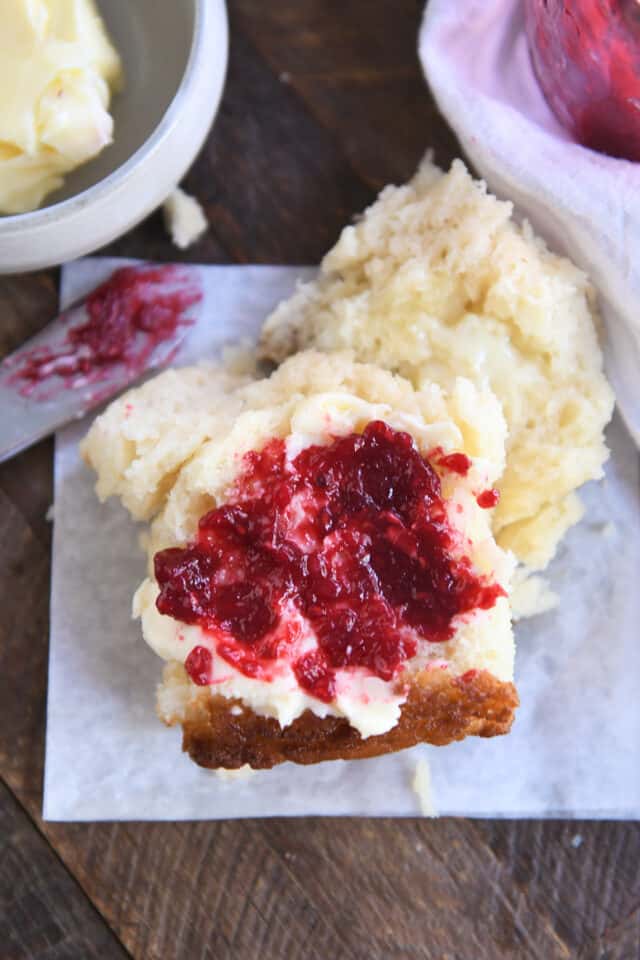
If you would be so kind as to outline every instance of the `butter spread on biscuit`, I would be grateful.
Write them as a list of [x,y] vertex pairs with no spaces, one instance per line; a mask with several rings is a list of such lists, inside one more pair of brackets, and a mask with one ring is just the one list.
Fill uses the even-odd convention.
[[[242,704],[286,727],[307,710],[319,717],[342,716],[365,738],[382,734],[396,726],[406,697],[405,680],[424,670],[455,677],[483,668],[502,681],[512,680],[513,650],[507,593],[513,563],[490,536],[490,509],[480,507],[476,497],[494,483],[503,468],[505,427],[496,400],[461,380],[447,398],[436,388],[417,391],[407,382],[345,358],[307,353],[292,359],[267,380],[255,381],[221,398],[214,373],[203,376],[199,400],[193,391],[195,371],[169,372],[117,401],[96,424],[83,446],[84,455],[98,468],[105,449],[113,457],[115,436],[128,436],[118,488],[128,501],[135,478],[164,463],[174,485],[169,493],[163,479],[153,481],[167,497],[152,524],[147,544],[151,574],[137,592],[133,608],[148,643],[164,660],[183,663],[194,687]],[[185,463],[176,470],[176,433],[166,417],[160,425],[148,414],[165,401],[170,388],[173,404],[191,405],[191,420],[207,424],[211,438],[182,451]],[[466,445],[465,432],[482,437],[482,446]]]

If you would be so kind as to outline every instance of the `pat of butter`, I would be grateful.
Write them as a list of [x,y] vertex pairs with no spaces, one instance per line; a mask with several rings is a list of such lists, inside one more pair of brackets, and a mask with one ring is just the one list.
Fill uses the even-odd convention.
[[122,77],[121,63],[92,0],[0,0],[0,213],[12,214],[36,209],[48,194],[62,185],[64,175],[98,154],[112,139],[113,121],[108,111],[111,93],[119,87]]

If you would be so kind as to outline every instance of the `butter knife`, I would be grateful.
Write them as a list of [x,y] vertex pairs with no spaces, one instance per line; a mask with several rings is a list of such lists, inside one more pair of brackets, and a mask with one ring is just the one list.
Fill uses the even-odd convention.
[[174,358],[190,327],[196,320],[202,293],[197,269],[188,267],[147,265],[121,267],[83,300],[67,309],[35,336],[0,363],[0,463],[45,437],[74,418],[80,418],[137,380],[148,371],[165,366]]

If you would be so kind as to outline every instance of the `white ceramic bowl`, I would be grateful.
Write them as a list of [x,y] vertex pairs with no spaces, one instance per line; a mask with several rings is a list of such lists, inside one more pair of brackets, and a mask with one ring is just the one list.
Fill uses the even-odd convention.
[[111,102],[115,122],[114,143],[97,158],[66,177],[64,188],[49,197],[46,205],[35,212],[0,218],[0,273],[16,273],[53,266],[87,254],[120,236],[160,205],[189,168],[208,134],[220,101],[227,66],[228,30],[224,0],[103,0],[98,4],[125,65],[125,89]]

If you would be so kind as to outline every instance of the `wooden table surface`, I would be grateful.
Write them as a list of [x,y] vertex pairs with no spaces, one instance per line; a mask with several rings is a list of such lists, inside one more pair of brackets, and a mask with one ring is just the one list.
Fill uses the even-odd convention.
[[[476,960],[509,958],[630,960],[640,957],[640,824],[622,823],[313,819],[171,824],[144,823],[59,825],[42,822],[41,807],[44,744],[51,529],[44,516],[52,499],[52,444],[49,440],[0,468],[0,960],[111,958],[281,960],[387,960],[393,958]],[[421,77],[415,52],[421,5],[417,0],[230,0],[231,52],[226,92],[214,131],[186,183],[205,204],[212,228],[185,260],[309,264],[320,258],[352,215],[362,209],[386,182],[408,179],[427,146],[444,165],[457,153],[455,138],[440,118]],[[0,280],[0,354],[10,351],[57,312],[57,271]],[[177,258],[157,214],[109,249],[114,254],[171,260]]]

